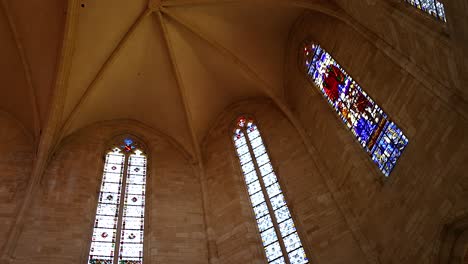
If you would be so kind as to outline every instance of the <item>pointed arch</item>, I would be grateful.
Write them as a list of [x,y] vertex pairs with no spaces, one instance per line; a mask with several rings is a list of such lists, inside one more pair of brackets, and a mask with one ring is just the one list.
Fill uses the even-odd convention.
[[278,180],[271,162],[266,148],[263,143],[261,135],[253,117],[247,115],[243,115],[237,118],[233,131],[232,137],[243,175],[261,238],[268,263],[273,264],[304,264],[309,263],[309,261],[293,220]]

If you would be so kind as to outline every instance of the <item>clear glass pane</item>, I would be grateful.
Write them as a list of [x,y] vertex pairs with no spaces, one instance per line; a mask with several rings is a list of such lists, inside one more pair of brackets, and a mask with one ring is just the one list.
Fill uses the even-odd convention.
[[260,146],[256,148],[253,150],[255,157],[258,157],[266,152],[266,150],[264,146],[262,145],[260,145]]
[[264,176],[272,172],[273,170],[273,169],[270,163],[268,163],[262,166],[260,166],[260,172],[262,176]]
[[100,203],[99,205],[98,203],[97,214],[98,215],[103,215],[112,216],[116,216],[117,210],[117,204],[106,204]]
[[261,187],[259,181],[256,181],[248,185],[248,191],[250,195],[252,195],[260,191],[261,189]]
[[94,227],[96,228],[100,228],[115,229],[117,224],[117,217],[113,216],[109,216],[97,215],[96,218]]
[[297,233],[294,233],[288,236],[283,239],[286,249],[287,252],[289,252],[302,246],[300,239]]
[[264,153],[266,154],[264,154],[256,159],[257,162],[259,166],[261,166],[266,163],[269,162],[270,162],[268,155],[269,154]]
[[265,250],[268,261],[271,261],[283,255],[282,254],[282,253],[280,245],[277,241],[276,243],[274,243],[269,246],[265,247]]
[[289,219],[279,224],[279,227],[282,237],[284,237],[294,232],[296,232],[296,229],[294,223],[292,219]]
[[257,148],[258,146],[263,145],[263,143],[261,137],[257,137],[257,138],[251,141],[251,145],[253,149]]
[[120,256],[118,257],[127,257],[123,259],[128,259],[128,257],[138,259],[143,257],[143,245],[142,243],[134,244],[129,242],[127,243],[121,243],[120,252]]
[[277,178],[274,172],[273,172],[263,177],[263,180],[266,187],[270,186],[272,184],[277,182]]
[[259,219],[257,219],[258,227],[259,227],[259,231],[262,232],[267,229],[273,226],[272,220],[270,216],[271,215],[267,215]]
[[264,196],[262,192],[257,192],[259,193],[254,194],[251,196],[250,197],[252,205],[253,206],[255,206],[265,201]]
[[267,192],[269,197],[273,197],[280,193],[281,193],[281,189],[279,185],[279,183],[275,183],[265,189],[267,189]]
[[252,140],[260,136],[258,129],[253,129],[255,130],[249,130],[248,132],[248,136],[250,140]]
[[262,242],[264,246],[267,246],[274,242],[276,242],[278,239],[274,228],[271,228],[261,233]]
[[291,216],[288,208],[286,207],[288,206],[285,206],[279,209],[275,210],[275,215],[278,223],[280,223],[285,220],[291,218]]
[[282,257],[280,258],[275,260],[271,262],[268,263],[270,264],[286,264],[285,259],[284,261],[284,257]]
[[246,174],[254,170],[254,166],[253,162],[249,162],[243,165],[242,166],[242,170],[244,174]]
[[303,248],[300,248],[288,254],[291,264],[303,264],[308,263],[308,259]]
[[247,145],[243,145],[243,146],[236,149],[236,150],[238,154],[238,156],[242,156],[243,155],[249,151],[248,148],[248,146]]
[[245,164],[250,161],[252,160],[250,153],[247,152],[247,153],[241,156],[240,159],[241,164]]
[[283,194],[280,194],[270,199],[271,204],[273,208],[273,210],[275,210],[281,207],[286,205],[286,203]]
[[235,145],[236,147],[240,147],[246,144],[246,140],[244,136],[241,137],[235,140]]
[[246,183],[247,184],[248,184],[258,179],[257,175],[255,170],[251,172],[244,175]]
[[257,219],[269,213],[268,208],[265,202],[262,203],[258,205],[259,206],[254,207],[254,211],[256,218]]

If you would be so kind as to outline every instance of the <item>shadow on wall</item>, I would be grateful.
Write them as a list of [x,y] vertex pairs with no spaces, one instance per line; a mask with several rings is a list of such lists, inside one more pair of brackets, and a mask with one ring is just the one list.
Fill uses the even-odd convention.
[[438,264],[461,264],[468,263],[468,214],[465,215],[452,223],[446,226],[442,234],[439,256]]

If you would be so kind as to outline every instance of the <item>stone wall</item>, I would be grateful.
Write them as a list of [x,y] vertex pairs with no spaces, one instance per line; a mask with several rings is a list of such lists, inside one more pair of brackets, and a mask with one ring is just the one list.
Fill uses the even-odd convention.
[[215,238],[219,257],[219,263],[246,263],[266,263],[263,250],[238,160],[231,139],[232,127],[237,117],[242,114],[250,114],[254,115],[283,190],[306,249],[313,263],[349,263],[349,259],[356,263],[365,263],[365,257],[346,222],[313,162],[297,132],[285,116],[269,101],[257,100],[239,104],[233,107],[218,120],[204,141],[203,150],[208,201],[208,215]]
[[[377,256],[379,263],[434,263],[437,254],[440,235],[443,226],[468,209],[468,158],[466,154],[468,147],[468,121],[457,112],[459,105],[446,104],[429,89],[407,72],[348,25],[322,14],[309,13],[298,22],[292,34],[292,48],[286,63],[289,76],[285,93],[291,107],[303,125],[320,158],[320,165],[336,187],[340,207],[347,212],[347,219],[358,224],[358,229],[364,234]],[[299,61],[299,52],[305,39],[313,39],[330,53],[388,114],[403,130],[410,142],[389,178],[384,177],[338,118],[316,87],[306,78]],[[444,77],[434,72],[434,76]]]
[[122,133],[130,133],[142,138],[149,150],[147,193],[145,241],[145,258],[148,263],[183,263],[198,264],[207,263],[207,252],[201,195],[199,179],[191,164],[191,157],[165,137],[135,122],[121,120],[96,124],[79,131],[65,140],[50,163],[42,179],[41,184],[27,215],[13,258],[13,263],[23,264],[44,263],[85,263],[88,254],[104,160],[104,152],[107,148],[106,143],[115,136]]
[[0,110],[0,183],[0,250],[2,250],[7,239],[8,235],[24,197],[33,162],[34,154],[34,144],[31,135],[25,132],[25,129],[14,119]]

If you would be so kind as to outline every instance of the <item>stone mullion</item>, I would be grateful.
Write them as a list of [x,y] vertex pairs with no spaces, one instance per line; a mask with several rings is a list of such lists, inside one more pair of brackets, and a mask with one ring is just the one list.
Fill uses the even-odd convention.
[[[281,249],[283,253],[283,257],[286,264],[291,264],[287,254],[287,252],[282,236],[280,232],[279,225],[276,220],[273,207],[270,200],[260,171],[258,163],[257,163],[255,155],[253,151],[253,148],[248,137],[248,134],[246,129],[241,130],[244,134],[250,155],[251,155],[255,170],[259,179],[259,182],[261,186],[261,190],[265,198],[265,202],[266,202],[273,225],[273,227],[277,236]],[[260,133],[258,137],[261,137]],[[265,154],[267,151],[265,148]],[[263,245],[264,249],[266,247]],[[268,260],[267,258],[267,262],[269,262]]]
[[129,154],[125,154],[124,166],[123,170],[121,190],[119,207],[118,208],[118,220],[116,234],[116,242],[114,252],[114,257],[113,262],[114,264],[118,264],[118,259],[120,248],[120,243],[122,227],[124,203],[127,178],[127,174],[129,159]]

